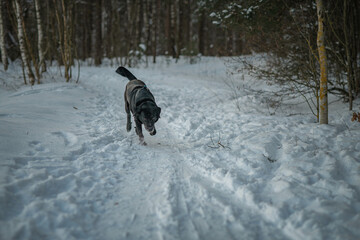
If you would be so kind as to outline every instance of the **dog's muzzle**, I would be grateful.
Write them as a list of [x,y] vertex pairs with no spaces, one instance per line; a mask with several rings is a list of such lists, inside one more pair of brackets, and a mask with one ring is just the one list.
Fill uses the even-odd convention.
[[152,136],[156,134],[156,130],[154,127],[152,130],[148,130],[150,135]]

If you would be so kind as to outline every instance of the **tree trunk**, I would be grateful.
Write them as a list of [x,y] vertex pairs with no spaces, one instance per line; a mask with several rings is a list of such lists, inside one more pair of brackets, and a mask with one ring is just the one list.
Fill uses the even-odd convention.
[[152,28],[152,47],[153,63],[156,63],[157,47],[157,40],[159,24],[160,16],[159,17],[160,7],[160,0],[153,0],[152,7],[152,21],[153,19]]
[[324,7],[323,2],[322,0],[316,0],[317,10],[318,22],[317,45],[319,54],[320,72],[320,92],[319,96],[320,100],[320,124],[328,124],[328,102],[327,97],[328,99],[327,92],[327,60],[325,46],[324,20],[324,15],[325,11]]
[[70,54],[69,43],[68,39],[69,40],[68,23],[67,18],[69,17],[67,13],[67,7],[66,9],[65,4],[64,0],[62,0],[62,4],[63,18],[63,29],[64,49],[63,47],[64,55],[63,53],[64,59],[64,63],[66,83],[70,81],[70,67],[69,65],[70,61],[69,56]]
[[198,50],[203,56],[205,53],[205,14],[203,11],[199,13],[199,18],[198,35]]
[[103,51],[104,55],[110,59],[110,63],[112,67],[113,65],[113,55],[112,48],[113,44],[112,40],[113,24],[112,26],[113,18],[113,10],[112,1],[104,1],[103,3],[104,7],[104,11],[105,11],[107,15],[106,14],[105,25],[106,23],[105,33],[103,41],[104,48]]
[[62,11],[62,19],[61,21],[58,6],[56,0],[53,0],[54,4],[56,18],[57,20],[59,40],[59,48],[62,59],[64,66],[64,73],[66,80],[66,82],[69,82],[71,77],[71,70],[72,56],[71,51],[72,45],[71,41],[72,41],[72,32],[71,10],[71,6],[69,5],[65,6],[65,4],[64,0],[61,1],[59,7]]
[[95,15],[96,13],[95,20],[95,51],[94,62],[95,66],[99,66],[101,64],[102,54],[102,6],[101,1],[103,0],[97,0],[95,4]]
[[142,17],[143,5],[141,1],[142,0],[136,0],[136,28],[135,26],[136,32],[136,42],[135,49],[138,50],[139,50],[139,46],[141,42],[142,34]]
[[36,19],[37,21],[38,39],[38,46],[39,60],[39,64],[41,68],[41,72],[45,72],[46,70],[45,58],[44,57],[45,55],[43,47],[43,35],[41,18],[40,13],[40,9],[39,0],[35,0]]
[[353,100],[352,91],[352,83],[353,79],[352,75],[352,65],[350,49],[350,45],[349,38],[347,21],[346,21],[348,16],[347,11],[347,0],[344,0],[343,9],[343,28],[345,40],[345,45],[346,59],[346,68],[347,76],[349,104],[349,110],[352,110]]
[[175,41],[175,15],[175,7],[173,2],[169,1],[166,4],[166,11],[165,34],[167,42],[167,55],[171,55],[174,58],[176,58]]
[[7,52],[5,44],[5,36],[6,32],[5,29],[5,25],[3,21],[3,13],[2,8],[3,2],[4,1],[0,0],[0,43],[1,57],[5,72],[8,68],[7,53]]
[[176,58],[178,49],[176,49],[177,45],[176,44],[176,38],[175,40],[176,34],[176,19],[177,21],[176,14],[176,6],[177,0],[170,5],[170,16],[171,20],[170,35],[170,41],[172,57],[175,58]]
[[359,2],[355,0],[354,2],[353,0],[354,6],[353,10],[354,12],[354,23],[353,23],[355,34],[353,35],[355,48],[355,51],[353,51],[354,55],[354,60],[355,58],[354,65],[355,65],[354,70],[355,86],[355,90],[357,97],[360,93],[360,56],[358,58],[358,55],[360,55],[360,42],[358,39],[360,38],[360,6]]
[[175,30],[175,43],[176,49],[175,53],[176,55],[176,59],[179,59],[181,48],[182,50],[182,34],[181,30],[182,26],[182,18],[183,14],[182,9],[182,1],[180,0],[176,0],[176,5],[174,5],[174,8],[176,8],[174,12],[176,13],[176,22],[174,32]]
[[191,5],[189,1],[184,1],[182,0],[182,6],[181,23],[180,22],[181,29],[182,30],[178,32],[181,34],[181,46],[186,49],[185,55],[186,54],[190,54],[191,50],[192,50],[191,43],[190,25],[192,21],[191,16]]
[[[143,12],[144,30],[145,30],[144,39],[144,44],[145,46],[144,53],[146,56],[146,60],[148,55],[150,54],[149,49],[150,49],[151,33],[151,24],[154,24],[154,22],[152,18],[150,4],[151,6],[151,0],[143,0],[143,7],[144,5]],[[147,63],[147,60],[146,61]]]
[[[23,29],[23,25],[22,20],[23,22],[22,13],[19,0],[15,0],[16,12],[18,35],[19,46],[22,60],[24,66],[31,85],[34,85],[35,81],[35,78],[32,70],[27,56],[25,42]],[[26,79],[24,79],[25,85],[26,83]]]
[[132,65],[132,57],[134,50],[135,52],[136,44],[136,25],[134,20],[136,17],[136,8],[135,4],[131,0],[127,0],[126,3],[127,11],[127,15],[126,22],[127,20],[126,26],[124,32],[126,36],[128,36],[126,39],[126,54],[125,65],[128,65],[130,68]]

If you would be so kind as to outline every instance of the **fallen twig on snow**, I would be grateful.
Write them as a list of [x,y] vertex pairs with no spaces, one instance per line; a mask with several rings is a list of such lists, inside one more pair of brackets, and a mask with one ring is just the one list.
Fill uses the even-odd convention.
[[224,149],[226,148],[231,149],[231,148],[221,143],[221,140],[220,135],[219,133],[219,137],[217,142],[215,143],[211,135],[210,137],[212,144],[213,145],[208,145],[208,147],[216,149],[220,148],[224,148]]

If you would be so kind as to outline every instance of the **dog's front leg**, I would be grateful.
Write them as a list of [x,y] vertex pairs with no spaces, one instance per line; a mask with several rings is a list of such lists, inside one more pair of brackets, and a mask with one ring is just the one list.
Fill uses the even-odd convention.
[[142,123],[136,119],[135,118],[136,128],[136,132],[139,137],[140,143],[140,144],[145,145],[146,145],[146,142],[144,140],[144,136],[142,132]]
[[127,116],[127,122],[126,127],[128,133],[131,129],[131,120],[130,107],[128,102],[126,98],[126,91],[124,95],[125,103],[125,109]]
[[127,113],[127,123],[126,128],[128,133],[131,129],[131,114],[129,113]]

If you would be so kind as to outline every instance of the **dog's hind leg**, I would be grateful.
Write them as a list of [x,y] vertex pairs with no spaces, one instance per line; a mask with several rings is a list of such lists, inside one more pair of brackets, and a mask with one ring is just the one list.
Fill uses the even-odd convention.
[[136,132],[139,137],[140,144],[145,145],[146,145],[146,142],[144,140],[144,136],[142,132],[142,123],[135,119],[136,127]]

